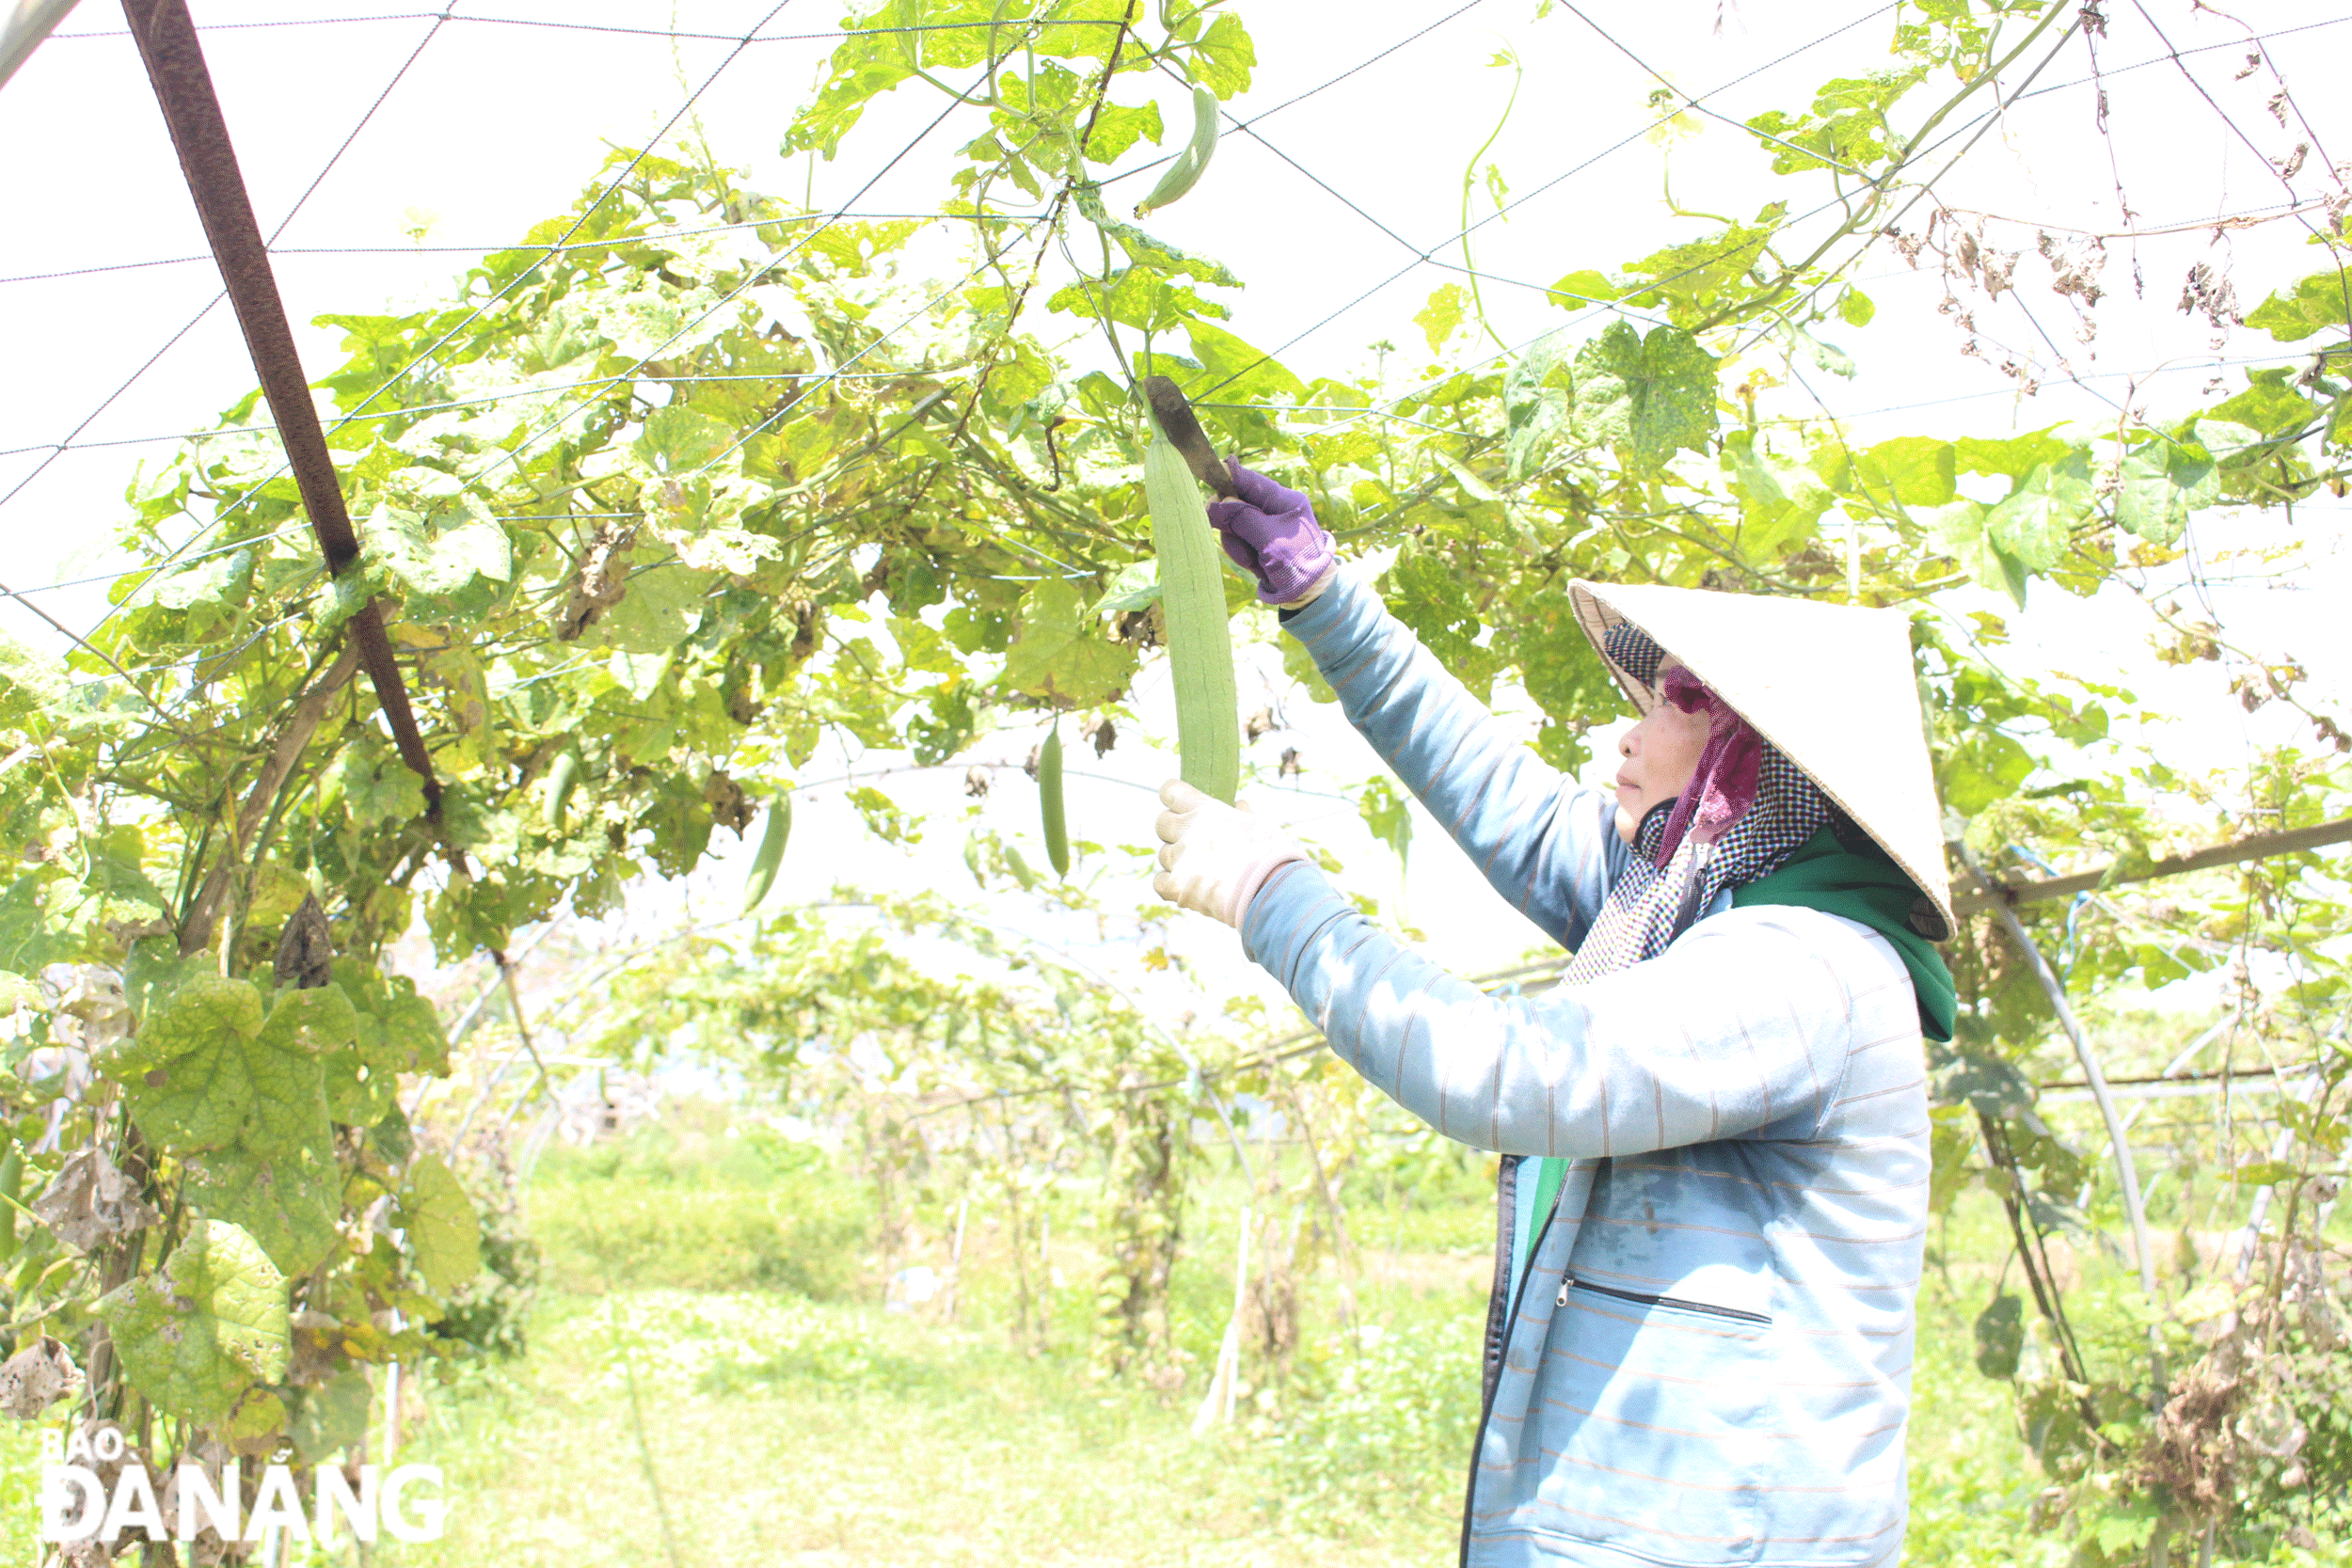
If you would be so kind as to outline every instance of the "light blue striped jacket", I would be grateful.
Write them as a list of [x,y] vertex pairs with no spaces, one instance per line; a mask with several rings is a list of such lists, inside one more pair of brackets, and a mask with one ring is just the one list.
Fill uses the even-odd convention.
[[[1904,1435],[1931,1155],[1922,1041],[1911,982],[1890,944],[1861,924],[1801,907],[1715,905],[1661,957],[1589,985],[1530,998],[1485,995],[1378,930],[1311,865],[1289,865],[1252,900],[1243,923],[1246,951],[1280,980],[1341,1056],[1409,1111],[1454,1139],[1502,1154],[1497,1286],[1489,1319],[1485,1405],[1466,1503],[1462,1562],[1481,1568],[1539,1564],[1873,1564],[1898,1557],[1905,1520]],[[1509,901],[1563,946],[1580,942],[1626,861],[1610,795],[1580,787],[1520,746],[1347,568],[1325,595],[1288,618],[1355,722]],[[1551,1215],[1518,1218],[1520,1159],[1541,1154],[1572,1160]],[[1543,1227],[1523,1278],[1512,1236]]]

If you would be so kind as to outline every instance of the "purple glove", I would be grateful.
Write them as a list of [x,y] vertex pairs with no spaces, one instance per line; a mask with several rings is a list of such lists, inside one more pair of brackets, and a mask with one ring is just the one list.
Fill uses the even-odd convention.
[[1306,595],[1335,567],[1336,555],[1333,538],[1317,523],[1307,497],[1244,467],[1229,457],[1228,467],[1240,499],[1212,500],[1207,513],[1230,559],[1260,580],[1259,601],[1270,605],[1284,605]]

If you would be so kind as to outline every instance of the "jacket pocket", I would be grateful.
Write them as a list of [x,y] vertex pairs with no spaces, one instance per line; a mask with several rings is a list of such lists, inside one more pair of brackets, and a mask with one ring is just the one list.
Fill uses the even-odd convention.
[[1658,1294],[1628,1291],[1571,1277],[1565,1279],[1554,1306],[1566,1307],[1570,1289],[1648,1308],[1663,1308],[1700,1316],[1724,1324],[1768,1329],[1773,1322],[1769,1314]]

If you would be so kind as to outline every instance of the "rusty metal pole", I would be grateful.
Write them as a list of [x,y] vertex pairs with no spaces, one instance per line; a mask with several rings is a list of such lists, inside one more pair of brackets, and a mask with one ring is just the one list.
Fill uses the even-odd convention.
[[[297,483],[302,502],[330,573],[339,577],[352,567],[361,552],[289,325],[286,310],[185,0],[124,0],[124,8]],[[349,634],[366,669],[405,764],[420,776],[432,819],[440,817],[440,787],[418,727],[377,602],[372,599],[348,620]]]

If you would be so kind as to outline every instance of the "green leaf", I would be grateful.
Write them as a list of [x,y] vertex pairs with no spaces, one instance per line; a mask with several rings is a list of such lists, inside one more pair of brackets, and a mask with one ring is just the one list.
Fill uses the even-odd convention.
[[270,1040],[318,1056],[353,1040],[358,1021],[352,1004],[341,988],[330,983],[323,987],[282,992],[270,1011],[264,1036]]
[[2192,512],[2213,505],[2220,494],[2216,463],[2204,448],[2195,442],[2160,435],[2129,451],[2119,467],[2119,486],[2113,499],[2116,525],[2157,544],[2169,545],[2181,536]]
[[290,1435],[301,1462],[315,1465],[330,1459],[337,1452],[357,1448],[368,1434],[373,1394],[366,1373],[355,1367],[348,1367],[328,1382],[303,1391],[301,1404],[291,1424]]
[[1096,118],[1086,149],[1088,160],[1106,165],[1115,162],[1142,139],[1159,146],[1165,133],[1161,111],[1155,100],[1141,105],[1105,104]]
[[472,1202],[446,1163],[428,1153],[412,1162],[398,1205],[398,1219],[418,1259],[418,1268],[429,1287],[443,1296],[470,1279],[480,1271],[480,1223]]
[[[1761,211],[1755,225],[1733,224],[1710,236],[1659,250],[1624,267],[1629,282],[1613,291],[1615,296],[1645,307],[1664,305],[1673,323],[1688,327],[1765,287],[1753,275],[1769,261],[1766,250],[1785,216],[1785,203],[1774,202]],[[1570,280],[1593,276],[1576,273],[1553,287],[1556,299]]]
[[2094,1513],[2087,1523],[2089,1532],[2095,1538],[2100,1551],[2110,1560],[2138,1554],[2150,1542],[2161,1518],[2154,1498],[2143,1497],[2120,1507],[2112,1503]]
[[1986,509],[1979,502],[1963,498],[1953,500],[1926,519],[1940,542],[1979,585],[2007,594],[2021,610],[2025,607],[2028,574],[2023,562],[1993,542],[1986,531]]
[[361,1018],[351,1043],[327,1053],[321,1062],[328,1113],[333,1122],[349,1126],[373,1125],[397,1103],[399,1073],[407,1066],[408,1053],[381,1019]]
[[1738,544],[1745,558],[1760,563],[1777,563],[1804,546],[1817,533],[1819,519],[1834,501],[1833,490],[1809,467],[1783,463],[1759,451],[1749,432],[1734,431],[1725,442],[1723,462],[1741,504]]
[[393,1072],[415,1072],[445,1077],[449,1070],[449,1044],[437,1012],[407,976],[385,974],[358,958],[338,957],[332,969],[335,981],[352,1000],[358,1015],[353,1049],[362,1062],[386,1062]]
[[2296,342],[2328,327],[2352,325],[2352,286],[2344,271],[2333,269],[2300,279],[2290,293],[2272,294],[2246,317],[2246,325],[2267,330],[2277,340]]
[[232,1224],[198,1218],[158,1272],[129,1282],[97,1300],[94,1310],[105,1321],[129,1381],[163,1412],[202,1424],[224,1417],[244,1391],[257,1382],[273,1383],[284,1378],[289,1358],[289,1315],[284,1277],[249,1236]]
[[1306,644],[1295,638],[1281,638],[1282,669],[1287,677],[1300,684],[1310,701],[1319,703],[1337,702],[1337,695],[1321,673]]
[[1366,783],[1359,801],[1359,814],[1375,838],[1387,845],[1396,856],[1402,868],[1407,862],[1413,827],[1407,800],[1386,776],[1375,776]]
[[1002,680],[1012,690],[1055,698],[1073,706],[1107,702],[1122,691],[1136,666],[1136,653],[1132,645],[1113,643],[1102,635],[1092,616],[1082,613],[1082,597],[1076,585],[1065,578],[1048,578],[1035,584],[1022,600],[1020,638],[1008,652]]
[[1997,1380],[2008,1380],[2016,1374],[2025,1339],[2022,1301],[2018,1296],[2004,1291],[1979,1316],[1974,1324],[1975,1363],[1981,1375]]
[[729,426],[683,404],[673,404],[653,411],[644,420],[642,433],[632,448],[658,473],[676,475],[692,472],[709,463],[735,442],[735,433]]
[[1251,402],[1280,396],[1300,397],[1306,386],[1289,370],[1263,351],[1226,330],[1195,319],[1184,324],[1193,352],[1202,363],[1210,384],[1222,384],[1218,394],[1220,401]]
[[1645,338],[1625,321],[1617,321],[1580,351],[1574,364],[1573,425],[1581,440],[1615,447],[1629,467],[1653,470],[1680,450],[1703,450],[1716,425],[1715,360],[1689,332],[1676,326],[1656,326]]
[[194,606],[242,603],[251,589],[255,556],[249,547],[205,559],[189,567],[150,578],[133,597],[134,604],[143,597],[167,609],[184,610]]
[[2208,416],[2196,420],[2194,426],[2194,437],[2222,467],[2230,467],[2246,451],[2260,445],[2262,438],[2259,433],[2249,426]]
[[1509,651],[1522,672],[1528,694],[1556,725],[1580,726],[1631,713],[1624,694],[1583,633],[1566,588],[1554,585],[1528,601],[1516,627],[1516,645]]
[[2038,1100],[2038,1088],[2014,1064],[1997,1053],[1956,1043],[1934,1045],[1931,1075],[1932,1102],[1938,1106],[1965,1105],[1997,1121],[2007,1119],[2032,1107]]
[[1391,611],[1414,631],[1445,669],[1486,702],[1501,662],[1497,651],[1484,644],[1485,626],[1461,576],[1443,553],[1422,545],[1403,550],[1382,580],[1382,592]]
[[2249,427],[2265,438],[2275,438],[2299,432],[2324,417],[2326,409],[2292,388],[2292,381],[2299,372],[2293,365],[2249,372],[2249,388],[2208,411],[2204,417]]
[[1952,442],[1927,437],[1906,436],[1880,443],[1854,456],[1851,467],[1853,485],[1864,497],[1882,505],[1890,499],[1900,506],[1938,507],[1951,500],[1955,495],[1956,451]]
[[[380,502],[361,531],[365,553],[381,563],[394,581],[427,596],[446,596],[467,587],[478,575],[503,582],[512,577],[512,550],[501,526],[485,517],[475,517],[437,531],[429,528],[422,515]],[[465,516],[462,512],[443,515]]]
[[1208,87],[1218,99],[1229,103],[1248,91],[1257,59],[1253,42],[1238,17],[1231,12],[1220,12],[1201,36],[1190,62],[1190,76],[1196,85]]
[[1569,421],[1569,397],[1565,375],[1557,375],[1567,341],[1565,330],[1544,334],[1514,358],[1504,377],[1502,398],[1506,430],[1505,453],[1508,472],[1513,479],[1523,478],[1537,467],[1539,461]]
[[146,1019],[138,1034],[102,1053],[98,1067],[125,1085],[125,1101],[144,1133],[158,1147],[178,1154],[241,1145],[261,1156],[316,1147],[326,1137],[326,1105],[318,1053],[339,1034],[347,1040],[357,1024],[349,1003],[337,987],[291,992],[265,1015],[261,992],[248,983],[214,976],[192,979]]
[[1986,534],[1992,544],[2022,562],[2028,570],[2045,573],[2059,563],[2070,546],[2072,531],[2090,516],[2094,506],[2087,451],[2074,448],[2065,457],[2035,467],[1985,517]]
[[77,716],[72,689],[72,673],[63,662],[0,631],[0,716],[38,713],[63,720]]
[[1212,259],[1192,254],[1162,242],[1131,224],[1113,218],[1104,206],[1099,184],[1082,180],[1073,186],[1073,201],[1084,217],[1119,243],[1134,265],[1165,274],[1190,277],[1199,281],[1238,288],[1242,282],[1231,271]]
[[1626,292],[1598,271],[1586,269],[1569,273],[1553,283],[1549,291],[1552,303],[1573,311],[1594,305],[1613,303],[1623,297]]
[[1976,474],[2018,479],[2069,449],[2069,443],[2051,435],[2049,428],[2001,439],[1964,437],[1956,442],[1956,460],[1959,470]]
[[355,825],[364,828],[386,821],[405,822],[421,816],[426,808],[421,780],[389,745],[364,734],[346,750],[336,765],[336,782]]
[[819,90],[816,100],[793,118],[780,151],[787,156],[815,150],[831,162],[848,132],[855,126],[870,100],[908,80],[916,69],[912,55],[901,55],[892,40],[869,36],[850,40],[832,55],[832,74]]
[[322,1116],[312,1130],[316,1142],[297,1148],[257,1150],[243,1143],[186,1157],[184,1193],[188,1203],[199,1212],[231,1223],[248,1234],[279,1271],[290,1276],[309,1272],[326,1259],[336,1244],[342,1181],[329,1127]]
[[1128,563],[1114,573],[1103,594],[1085,612],[1085,618],[1090,620],[1105,614],[1137,610],[1158,601],[1160,595],[1155,557]]
[[1893,103],[1927,76],[1924,65],[1899,71],[1873,72],[1861,77],[1831,79],[1819,89],[1810,115],[1799,118],[1774,110],[1747,121],[1765,150],[1772,154],[1772,169],[1780,175],[1834,167],[1851,173],[1867,173],[1869,166],[1892,156],[1896,150],[1886,113]]
[[699,622],[708,592],[708,575],[684,567],[672,558],[629,572],[625,596],[596,622],[591,635],[601,639],[605,645],[631,655],[657,657],[671,654]]
[[1448,283],[1432,293],[1422,309],[1411,319],[1422,328],[1431,354],[1438,353],[1459,326],[1469,309],[1470,301],[1468,291],[1458,285]]
[[1166,272],[1133,265],[1115,269],[1107,277],[1074,280],[1057,292],[1048,302],[1051,309],[1091,320],[1106,319],[1157,334],[1184,326],[1197,318],[1225,319],[1231,312],[1222,304],[1204,298],[1189,287],[1173,282]]
[[41,879],[34,874],[17,879],[0,896],[0,965],[22,973],[36,973],[46,964],[66,956],[69,950],[52,932],[42,911]]
[[2012,794],[2036,766],[2033,756],[2015,738],[1992,728],[1973,729],[1937,757],[1939,793],[1947,807],[1970,817]]

